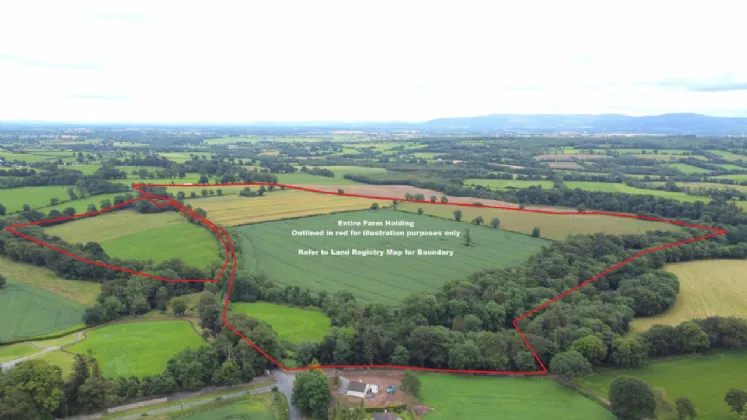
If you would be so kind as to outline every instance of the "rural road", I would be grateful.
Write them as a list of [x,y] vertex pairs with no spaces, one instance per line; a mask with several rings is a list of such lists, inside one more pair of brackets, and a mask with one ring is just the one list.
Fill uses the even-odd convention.
[[[260,388],[248,391],[241,391],[221,396],[225,399],[243,396],[243,395],[258,394],[269,392],[273,389],[271,385],[266,387]],[[177,405],[178,406],[169,407],[146,412],[148,416],[156,415],[176,411],[181,411],[182,407]],[[185,409],[210,403],[215,401],[215,398],[206,398],[208,399],[201,400],[183,405],[184,410]],[[115,420],[124,420],[142,418],[144,414],[143,413],[134,414],[120,417],[115,417]]]
[[302,420],[302,416],[299,409],[291,404],[293,385],[295,379],[295,375],[286,373],[277,369],[272,371],[272,375],[275,379],[278,390],[286,395],[289,407],[289,420]]
[[[29,359],[34,358],[46,353],[53,351],[58,350],[62,348],[62,346],[47,347],[39,345],[34,342],[24,342],[19,344],[28,344],[34,347],[42,350],[42,351],[3,363],[0,363],[0,368],[5,369],[11,368],[17,364]],[[79,332],[75,334],[75,340],[68,344],[71,344],[79,342],[82,334],[83,333]]]

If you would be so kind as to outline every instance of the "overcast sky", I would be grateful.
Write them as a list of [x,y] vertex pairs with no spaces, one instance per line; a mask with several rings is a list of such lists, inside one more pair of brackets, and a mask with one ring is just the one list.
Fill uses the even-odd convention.
[[425,120],[438,117],[482,115],[496,113],[622,113],[632,115],[689,112],[726,116],[747,116],[747,55],[745,51],[744,3],[739,1],[586,1],[502,1],[326,0],[200,1],[131,0],[123,1],[0,1],[0,120],[105,121],[184,121],[221,122],[331,120]]

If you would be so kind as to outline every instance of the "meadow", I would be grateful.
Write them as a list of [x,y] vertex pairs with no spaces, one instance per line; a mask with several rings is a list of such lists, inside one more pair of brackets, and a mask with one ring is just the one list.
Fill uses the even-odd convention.
[[[541,237],[553,240],[565,240],[570,234],[587,234],[601,232],[605,232],[609,234],[621,234],[644,233],[651,230],[660,230],[669,231],[680,230],[677,226],[669,224],[597,215],[549,215],[519,211],[474,207],[458,207],[462,212],[462,220],[468,222],[481,215],[487,224],[492,218],[497,217],[500,221],[500,229],[526,234],[531,234],[534,227],[540,227]],[[406,202],[398,204],[398,210],[414,213],[421,207],[426,215],[430,215],[453,220],[453,211],[458,208],[452,206],[423,204]]]
[[0,363],[4,362],[8,362],[22,357],[30,355],[41,351],[41,350],[29,344],[21,343],[5,346],[0,346]]
[[680,289],[677,299],[672,307],[664,313],[656,316],[634,319],[631,324],[631,331],[643,331],[656,324],[665,324],[676,325],[687,320],[705,318],[711,316],[731,316],[747,318],[747,261],[741,260],[702,260],[665,265],[665,270],[676,275],[680,282]]
[[158,153],[159,156],[164,157],[173,162],[178,163],[183,163],[189,160],[193,160],[191,155],[197,155],[201,160],[204,155],[207,159],[215,153],[199,151],[194,152],[166,152]]
[[152,214],[137,213],[133,210],[120,210],[77,220],[44,229],[47,234],[58,236],[71,243],[85,243],[91,241],[98,242],[109,256],[125,259],[162,261],[171,258],[180,258],[186,263],[196,267],[205,267],[214,259],[218,258],[217,240],[211,232],[200,226],[190,223],[179,212],[167,212]]
[[516,188],[517,189],[527,188],[533,186],[540,186],[544,188],[551,189],[555,182],[548,180],[515,180],[493,179],[487,179],[471,178],[465,180],[464,184],[468,186],[471,185],[480,185],[496,189]]
[[212,405],[189,410],[182,415],[169,418],[177,418],[183,420],[276,420],[277,418],[271,412],[269,408],[270,402],[270,395],[259,395],[255,396],[233,399],[224,402],[218,403],[218,407],[212,409]]
[[289,185],[297,185],[301,186],[306,185],[356,185],[360,183],[344,178],[342,173],[338,174],[335,170],[330,168],[335,173],[335,177],[330,177],[314,175],[302,172],[276,174],[278,179],[278,183]]
[[457,419],[486,420],[499,418],[531,420],[553,419],[558,420],[611,420],[615,417],[602,406],[549,379],[541,378],[465,376],[441,374],[419,374],[421,383],[420,402],[436,410],[425,415],[425,420],[448,420]]
[[309,342],[321,342],[325,334],[331,331],[330,319],[323,313],[315,310],[292,307],[263,302],[251,303],[237,303],[230,304],[230,309],[234,312],[240,312],[270,324],[278,334],[280,338],[294,343]]
[[737,174],[735,175],[725,175],[715,176],[712,178],[717,179],[728,179],[740,181],[747,181],[747,174]]
[[710,173],[711,171],[702,168],[687,164],[681,163],[673,163],[669,164],[662,165],[671,168],[676,169],[683,173],[688,174],[699,174]]
[[570,189],[580,189],[588,191],[607,192],[616,192],[639,195],[652,195],[663,198],[676,200],[684,202],[690,202],[701,201],[705,203],[710,202],[710,197],[705,197],[688,195],[682,192],[674,192],[659,190],[651,190],[632,187],[622,183],[585,182],[583,181],[568,181],[563,183]]
[[659,161],[676,161],[684,158],[691,159],[695,159],[704,161],[709,160],[707,157],[700,155],[688,155],[660,154],[637,154],[629,155],[639,158],[647,159],[651,159]]
[[[643,154],[645,150],[645,154],[654,154],[654,149],[646,149],[624,148],[617,149],[612,149],[620,154],[628,155],[629,154]],[[691,151],[680,149],[657,149],[657,154],[676,155],[682,155],[690,152]]]
[[610,384],[617,376],[630,376],[643,380],[653,387],[664,388],[668,399],[673,401],[680,397],[686,397],[692,399],[698,414],[698,419],[707,420],[736,420],[740,417],[730,411],[723,399],[729,388],[747,389],[747,376],[734,373],[747,371],[747,352],[740,353],[720,353],[705,355],[696,355],[655,361],[643,369],[604,369],[594,375],[582,378],[579,384],[601,396],[607,397]]
[[[728,170],[747,170],[747,168],[732,164],[714,164],[714,165],[722,168]],[[745,158],[746,162],[747,160],[747,155]]]
[[78,303],[42,289],[8,278],[7,286],[0,293],[0,342],[5,342],[41,336],[72,329],[82,325],[82,317],[85,307]]
[[742,160],[746,162],[747,162],[747,156],[732,153],[727,151],[715,150],[711,150],[710,152],[721,157],[722,158],[728,161],[733,161]]
[[[129,174],[127,179],[115,179],[109,181],[111,182],[129,185],[134,184],[170,184],[197,183],[199,180],[201,175],[197,173],[186,173],[184,178],[152,178],[142,179],[137,176]],[[216,180],[208,176],[210,182],[214,182]]]
[[[506,267],[521,263],[549,242],[544,240],[484,227],[473,227],[470,232],[474,245],[469,247],[463,245],[463,237],[446,236],[434,237],[352,236],[291,236],[292,230],[348,230],[337,226],[339,221],[375,221],[400,220],[414,222],[414,228],[405,227],[372,229],[407,231],[457,231],[461,233],[470,226],[464,223],[403,212],[395,213],[389,210],[371,210],[341,214],[317,216],[243,226],[235,229],[240,238],[244,268],[256,272],[264,272],[279,284],[306,287],[316,292],[324,290],[331,293],[341,290],[350,290],[360,301],[395,303],[412,293],[439,290],[445,281],[462,278],[469,273],[482,269]],[[307,256],[298,254],[299,249],[345,250],[390,249],[400,250],[435,249],[454,250],[454,256],[415,256],[405,258],[397,256]]]
[[37,208],[49,206],[51,197],[56,197],[61,200],[65,200],[69,199],[66,186],[39,186],[37,187],[26,187],[6,189],[2,189],[2,197],[0,203],[6,207],[8,213],[17,212],[22,210],[24,204],[28,204],[33,208]]
[[[57,210],[61,212],[70,207],[74,208],[76,214],[86,213],[89,205],[92,204],[96,206],[97,210],[101,208],[101,202],[104,200],[109,200],[113,203],[115,196],[123,196],[127,193],[114,193],[110,194],[105,194],[90,196],[76,200],[69,201],[53,206],[40,207],[35,209],[47,215],[52,210]],[[57,197],[61,199],[68,199],[67,193],[64,197]],[[136,194],[131,193],[134,199],[135,195]]]
[[90,349],[100,364],[104,375],[108,377],[128,376],[136,376],[141,377],[162,372],[168,360],[187,347],[196,348],[205,343],[194,330],[190,322],[185,320],[171,320],[167,321],[132,322],[110,325],[88,331],[86,339],[80,342],[66,347],[67,352],[85,354]]
[[45,162],[50,160],[54,160],[57,158],[53,156],[47,156],[36,153],[17,153],[6,151],[0,150],[0,157],[4,160],[9,162],[18,161],[23,161],[28,163],[32,163]]
[[344,211],[357,210],[369,208],[373,200],[360,198],[313,193],[295,190],[285,190],[268,193],[261,197],[243,197],[235,195],[194,199],[189,199],[184,202],[201,208],[208,212],[208,218],[213,222],[226,226],[234,226],[265,221],[330,213]]
[[63,279],[59,277],[52,271],[46,268],[38,267],[34,265],[16,262],[4,256],[0,256],[0,273],[6,277],[33,287],[47,291],[86,306],[91,306],[96,302],[96,298],[100,292],[100,284],[93,282]]

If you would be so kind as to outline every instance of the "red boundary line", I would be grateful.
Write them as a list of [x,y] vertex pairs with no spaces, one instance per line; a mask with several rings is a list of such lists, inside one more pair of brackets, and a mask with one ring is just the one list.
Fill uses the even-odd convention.
[[[393,197],[386,197],[334,192],[276,183],[252,182],[250,183],[203,184],[132,184],[132,187],[143,195],[139,197],[102,210],[47,220],[11,225],[5,228],[11,233],[81,261],[95,265],[167,282],[218,282],[231,262],[231,271],[222,316],[223,324],[281,369],[285,371],[301,371],[319,368],[375,368],[460,373],[503,375],[543,375],[549,372],[519,327],[518,322],[636,259],[653,252],[726,234],[726,230],[689,223],[655,217],[599,211],[559,211],[539,209],[523,209],[515,207],[433,202],[426,200],[410,200]],[[237,265],[234,246],[225,230],[173,199],[155,195],[144,190],[139,187],[199,187],[244,186],[259,185],[281,187],[315,193],[382,200],[391,200],[429,204],[469,207],[479,207],[553,215],[598,215],[645,220],[707,230],[713,232],[702,236],[643,250],[585,281],[521,315],[511,322],[541,368],[532,372],[427,368],[412,366],[388,365],[331,365],[290,368],[283,365],[230,325],[227,321],[227,313],[230,296]],[[169,205],[204,225],[219,237],[224,247],[226,259],[220,272],[215,279],[181,280],[168,279],[148,273],[144,273],[87,259],[16,231],[16,228],[101,214],[133,203],[145,199],[160,208]]]

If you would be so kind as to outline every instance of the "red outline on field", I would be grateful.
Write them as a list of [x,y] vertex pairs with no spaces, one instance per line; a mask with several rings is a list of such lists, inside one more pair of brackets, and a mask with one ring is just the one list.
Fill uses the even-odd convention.
[[[599,215],[651,221],[708,230],[713,233],[677,242],[643,250],[585,281],[521,315],[511,322],[541,368],[537,371],[507,371],[425,368],[413,366],[385,365],[325,365],[320,368],[377,368],[459,373],[506,375],[543,375],[549,372],[516,323],[632,261],[644,255],[657,251],[726,234],[726,230],[722,229],[655,217],[599,211],[559,211],[539,209],[523,209],[515,207],[433,202],[426,200],[409,200],[393,197],[386,197],[334,192],[276,183],[252,182],[250,183],[204,184],[132,184],[132,188],[144,195],[139,197],[102,210],[47,220],[11,225],[5,228],[11,233],[81,261],[99,266],[167,282],[218,282],[231,262],[231,271],[222,316],[223,324],[281,369],[285,371],[301,371],[319,368],[310,366],[294,368],[284,366],[227,323],[227,311],[236,270],[236,252],[227,232],[222,228],[175,200],[167,197],[158,196],[143,190],[139,187],[190,187],[253,186],[260,185],[280,187],[315,193],[382,200],[391,200],[429,204],[469,207],[478,207],[554,215]],[[140,200],[148,200],[159,208],[170,204],[182,213],[201,223],[218,236],[224,247],[226,259],[218,276],[214,279],[173,280],[147,273],[140,272],[87,259],[16,231],[16,228],[96,215],[129,205]]]

